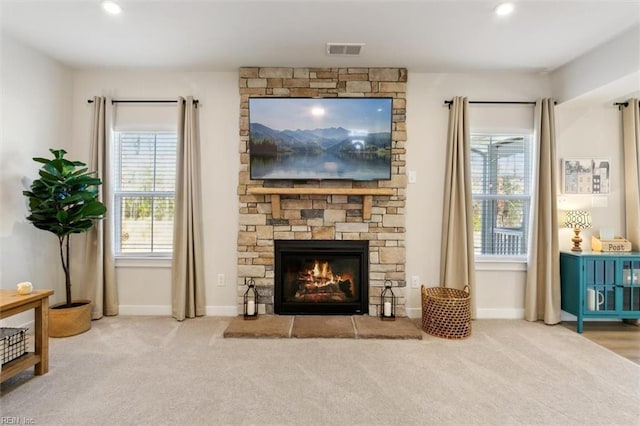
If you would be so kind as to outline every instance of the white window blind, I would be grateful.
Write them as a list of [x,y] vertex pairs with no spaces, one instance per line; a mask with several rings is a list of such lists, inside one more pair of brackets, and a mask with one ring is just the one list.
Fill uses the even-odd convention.
[[176,132],[116,132],[114,187],[116,228],[116,254],[122,256],[133,255],[170,256],[172,249],[176,165]]
[[474,242],[476,256],[492,256],[522,258],[527,256],[527,236],[531,198],[531,135],[521,135],[471,134],[471,166]]

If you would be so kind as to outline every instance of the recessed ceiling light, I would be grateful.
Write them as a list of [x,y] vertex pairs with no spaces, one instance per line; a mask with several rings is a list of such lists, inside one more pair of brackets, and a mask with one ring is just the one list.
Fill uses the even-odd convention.
[[500,3],[495,9],[495,13],[499,16],[505,16],[511,14],[514,10],[514,5],[511,3]]
[[118,4],[113,1],[103,1],[102,3],[102,7],[107,13],[116,15],[117,14],[121,13],[122,9],[121,8]]

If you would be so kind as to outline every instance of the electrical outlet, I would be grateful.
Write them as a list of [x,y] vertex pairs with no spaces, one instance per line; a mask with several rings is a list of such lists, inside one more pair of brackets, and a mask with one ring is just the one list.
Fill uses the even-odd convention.
[[412,183],[412,184],[417,182],[417,176],[416,171],[409,171],[408,174],[408,183]]
[[412,276],[411,279],[411,284],[412,288],[419,288],[420,286],[420,277],[418,276]]
[[225,284],[225,278],[224,274],[218,274],[217,277],[217,285],[220,286],[224,286]]

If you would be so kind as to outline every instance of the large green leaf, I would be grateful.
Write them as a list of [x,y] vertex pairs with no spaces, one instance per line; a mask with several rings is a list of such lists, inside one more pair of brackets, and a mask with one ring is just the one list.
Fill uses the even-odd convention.
[[68,152],[63,149],[49,149],[49,150],[54,156],[54,158],[59,159],[64,157],[64,155]]
[[43,169],[38,172],[38,173],[42,181],[41,185],[44,186],[48,186],[44,183],[47,182],[49,186],[50,184],[60,182],[61,179],[60,176],[50,173],[44,169]]
[[58,210],[56,214],[56,220],[57,218],[58,222],[63,223],[63,224],[67,222],[69,214],[64,210]]
[[23,191],[23,195],[28,198],[30,215],[26,218],[36,227],[53,233],[60,237],[73,233],[84,232],[92,227],[96,219],[102,219],[106,211],[106,207],[97,198],[99,193],[98,188],[102,183],[95,173],[88,170],[85,163],[78,161],[70,161],[63,157],[67,151],[50,149],[54,159],[46,159],[36,156],[33,161],[43,164],[39,172],[40,178],[33,181],[29,191]]
[[48,163],[43,166],[41,171],[39,172],[40,176],[46,177],[51,180],[58,180],[62,178],[61,169],[59,169],[52,163]]
[[84,232],[91,228],[94,224],[93,220],[86,219],[75,223],[73,227],[69,227],[69,233],[79,233]]
[[95,200],[86,204],[82,207],[81,211],[84,217],[91,217],[96,218],[102,215],[106,212],[106,208],[103,204]]
[[86,175],[82,175],[80,176],[74,176],[70,177],[65,181],[70,185],[89,186],[99,185],[103,182],[98,178]]
[[74,171],[71,175],[72,176],[83,175],[89,173],[87,168],[82,168],[82,169]]
[[74,203],[87,201],[93,199],[93,196],[90,194],[88,194],[84,191],[80,192],[77,192],[62,200],[60,200],[60,204],[64,206],[69,205]]

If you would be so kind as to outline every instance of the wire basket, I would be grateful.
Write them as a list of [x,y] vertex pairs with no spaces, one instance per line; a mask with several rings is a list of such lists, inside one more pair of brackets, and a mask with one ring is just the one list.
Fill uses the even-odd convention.
[[12,328],[2,327],[0,330],[0,356],[1,364],[3,365],[25,354],[27,346],[27,328]]
[[471,311],[469,286],[465,286],[463,290],[444,287],[428,287],[422,286],[421,290],[422,296],[422,328],[427,333],[439,337],[450,339],[462,339],[471,335]]

